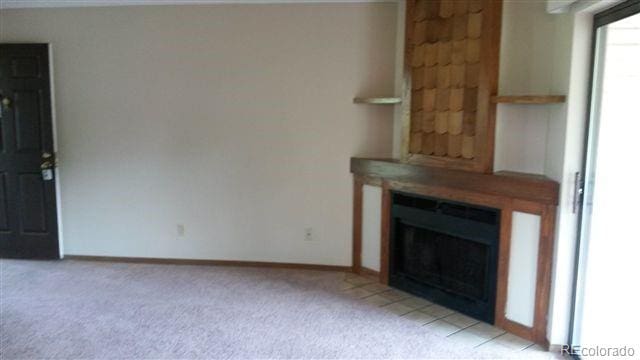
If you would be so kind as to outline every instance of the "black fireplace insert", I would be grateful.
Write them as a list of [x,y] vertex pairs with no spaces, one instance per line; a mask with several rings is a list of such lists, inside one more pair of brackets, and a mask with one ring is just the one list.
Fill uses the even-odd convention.
[[488,323],[494,323],[497,271],[497,259],[499,239],[499,228],[500,210],[399,192],[393,192],[392,196],[389,277],[390,285],[422,297]]

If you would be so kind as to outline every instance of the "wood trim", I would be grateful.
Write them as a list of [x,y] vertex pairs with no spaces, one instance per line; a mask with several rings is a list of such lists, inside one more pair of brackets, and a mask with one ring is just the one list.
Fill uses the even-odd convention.
[[352,264],[353,272],[357,273],[361,273],[362,240],[362,228],[363,206],[363,181],[361,177],[356,176],[354,177],[353,192],[353,223],[352,234],[353,238],[352,245]]
[[134,257],[102,256],[71,255],[65,255],[64,260],[91,261],[125,263],[154,264],[181,265],[227,266],[242,267],[280,268],[307,270],[335,271],[346,272],[352,272],[352,267],[348,266],[327,265],[294,263],[267,262],[255,261],[221,260],[196,259],[160,258]]
[[501,327],[505,330],[523,338],[528,339],[535,341],[534,329],[532,328],[505,318]]
[[405,17],[405,32],[404,61],[405,69],[411,69],[411,61],[413,53],[414,47],[413,43],[414,33],[414,24],[413,17],[414,11],[416,4],[416,0],[406,0]]
[[516,211],[531,214],[538,215],[542,215],[543,211],[544,211],[545,205],[538,203],[525,200],[515,199],[513,201],[513,211]]
[[381,159],[351,158],[351,172],[357,175],[383,179],[389,181],[399,181],[405,183],[438,186],[512,199],[520,199],[538,203],[554,205],[558,204],[559,183],[542,176],[533,176],[526,174],[507,173],[489,174],[477,173],[433,167],[420,166],[391,159]]
[[408,153],[406,160],[409,163],[429,167],[439,167],[459,170],[468,171],[477,171],[477,163],[474,159],[452,158],[441,156],[436,156],[420,154],[412,154]]
[[[496,298],[501,300],[496,305],[496,325],[519,336],[532,340],[541,345],[548,346],[547,331],[547,319],[549,308],[549,301],[551,286],[551,278],[555,229],[555,206],[547,206],[530,202],[514,200],[513,205],[509,212],[509,233],[507,238],[501,230],[501,241],[499,272],[499,292]],[[513,211],[523,212],[541,216],[540,235],[537,257],[537,263],[536,286],[534,306],[534,324],[532,328],[506,318],[506,305],[508,280],[511,227]],[[508,242],[502,240],[509,238]],[[502,227],[506,232],[506,227]]]
[[405,12],[405,35],[403,71],[403,84],[401,122],[401,143],[400,147],[401,158],[406,161],[408,160],[410,155],[409,150],[411,119],[411,103],[412,99],[411,95],[412,89],[411,66],[411,62],[413,51],[413,40],[414,24],[411,17],[414,11],[415,5],[415,0],[407,0]]
[[537,267],[536,294],[534,317],[534,329],[535,341],[541,344],[548,343],[547,334],[547,320],[549,308],[549,302],[551,287],[551,281],[553,257],[553,248],[555,232],[556,212],[556,208],[551,206],[546,206],[543,210],[541,216],[541,233],[538,252]]
[[499,246],[498,265],[497,286],[496,293],[495,324],[500,327],[504,328],[507,321],[506,316],[506,305],[508,290],[508,281],[510,252],[512,225],[512,205],[508,203],[501,209],[500,228],[500,237]]
[[400,156],[403,161],[409,161],[411,154],[409,154],[411,126],[411,85],[410,68],[405,66],[404,73],[404,82],[403,97],[401,115],[401,133]]
[[390,234],[391,221],[391,199],[390,188],[388,182],[383,182],[382,193],[381,206],[381,244],[380,257],[381,255],[380,264],[380,283],[388,285],[389,281]]
[[380,272],[363,266],[360,269],[360,274],[364,276],[369,276],[374,277],[378,279],[380,278]]
[[491,96],[496,94],[498,90],[500,49],[501,39],[502,11],[503,4],[502,0],[483,0],[483,12],[481,46],[482,52],[480,56],[481,60],[481,68],[478,86],[478,100],[475,146],[475,170],[490,174],[493,170],[495,139],[496,111],[496,104],[491,102]]
[[382,187],[382,184],[383,180],[379,178],[363,176],[359,176],[359,179],[362,181],[363,185],[368,185],[373,186]]

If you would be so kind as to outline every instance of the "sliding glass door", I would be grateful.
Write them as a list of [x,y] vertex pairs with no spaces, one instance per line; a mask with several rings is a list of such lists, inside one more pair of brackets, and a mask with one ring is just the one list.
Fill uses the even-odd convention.
[[635,356],[640,356],[640,241],[640,1],[632,0],[595,16],[594,21],[594,55],[590,115],[585,166],[584,196],[582,210],[574,310],[570,343],[577,350],[580,357],[602,356],[605,347],[634,347]]

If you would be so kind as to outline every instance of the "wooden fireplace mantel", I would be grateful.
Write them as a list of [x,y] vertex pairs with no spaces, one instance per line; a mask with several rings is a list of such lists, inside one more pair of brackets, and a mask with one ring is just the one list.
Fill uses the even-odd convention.
[[[361,263],[362,241],[362,230],[363,186],[367,184],[382,187],[381,209],[380,270],[380,282],[387,284],[389,276],[391,191],[401,191],[496,208],[500,210],[500,232],[496,300],[495,325],[522,337],[526,338],[548,347],[548,342],[546,334],[551,274],[556,207],[558,203],[559,183],[542,176],[506,172],[490,174],[423,166],[390,159],[351,158],[350,168],[354,176],[353,231],[353,271],[359,273],[363,270]],[[536,215],[540,217],[539,237],[536,272],[534,320],[532,326],[527,326],[508,319],[506,315],[510,261],[510,248],[512,232],[512,220],[514,212],[518,212]]]
[[558,201],[559,183],[542,176],[510,172],[500,172],[493,174],[488,174],[432,167],[407,163],[392,159],[351,158],[350,170],[353,174],[365,177],[425,185],[453,188],[483,194],[530,201],[542,204],[557,205]]

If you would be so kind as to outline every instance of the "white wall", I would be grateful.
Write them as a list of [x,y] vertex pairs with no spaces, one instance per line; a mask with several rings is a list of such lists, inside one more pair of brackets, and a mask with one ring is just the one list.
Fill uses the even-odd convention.
[[557,215],[552,285],[548,331],[549,339],[552,344],[565,344],[568,340],[571,312],[578,215],[573,212],[574,184],[574,174],[582,169],[582,156],[588,96],[591,48],[591,15],[576,15],[571,22],[571,36],[563,40],[570,54],[564,68],[568,77],[567,104],[562,121],[552,123],[549,129],[549,152],[554,154],[547,157],[547,174],[561,183],[559,204]]
[[[358,93],[393,93],[396,16],[396,4],[365,4],[243,5],[129,7],[9,10],[0,11],[1,42],[50,42],[54,51],[54,63],[64,247],[65,254],[244,260],[350,265],[352,186],[348,165],[350,156],[391,156],[393,110],[353,105],[350,100]],[[313,241],[305,241],[304,228],[313,228]],[[185,225],[184,237],[178,235],[177,224]]]
[[[568,69],[565,65],[570,62],[571,15],[551,15],[546,12],[545,2],[518,2],[506,1],[503,5],[503,16],[500,59],[499,93],[506,95],[526,95],[567,94],[568,84]],[[557,134],[549,131],[564,124],[566,104],[544,105],[524,105],[498,104],[496,127],[496,147],[494,167],[496,171],[507,170],[538,174],[546,174],[557,180],[556,175],[561,167],[555,160],[562,159],[562,155],[555,146],[558,141],[549,139]]]

